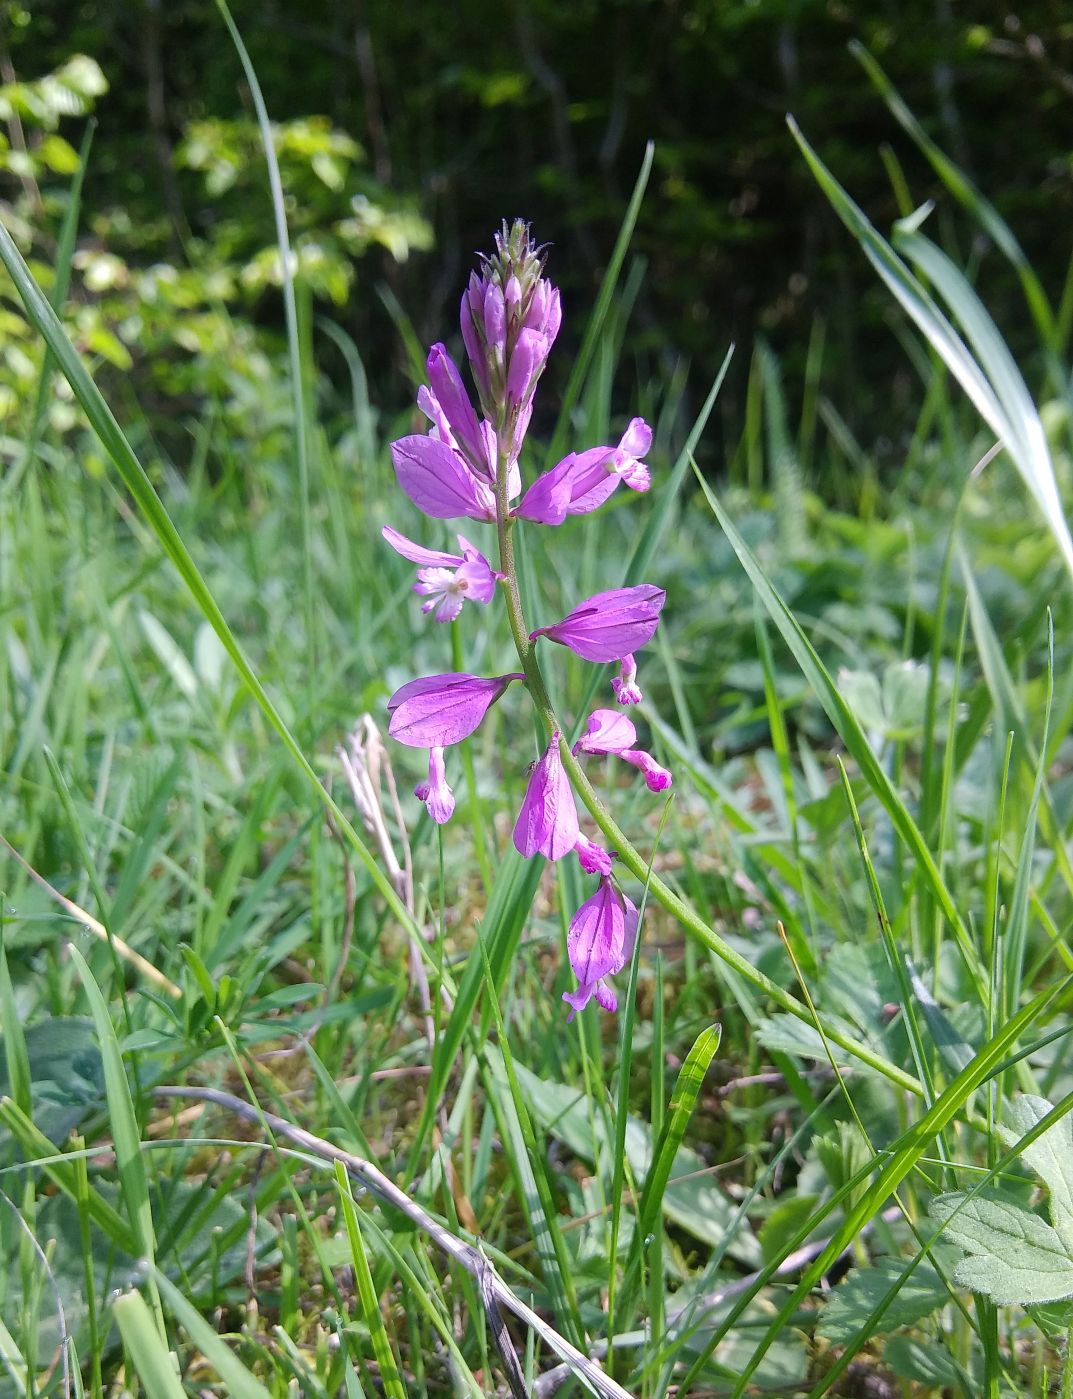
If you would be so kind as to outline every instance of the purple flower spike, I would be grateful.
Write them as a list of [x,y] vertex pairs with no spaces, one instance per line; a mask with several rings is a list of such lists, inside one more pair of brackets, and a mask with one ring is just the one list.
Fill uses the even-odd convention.
[[607,875],[601,878],[597,892],[579,908],[570,925],[568,936],[568,954],[572,970],[579,983],[577,991],[564,993],[563,998],[571,1007],[568,1022],[595,997],[602,1008],[610,1012],[617,1008],[617,998],[604,979],[620,971],[632,955],[637,933],[638,911],[631,901],[615,888]]
[[634,418],[616,447],[604,446],[593,448],[579,454],[571,454],[537,479],[527,491],[514,514],[538,523],[553,525],[561,524],[566,516],[591,513],[609,498],[621,481],[636,491],[647,491],[650,484],[650,470],[638,459],[650,449],[653,433],[643,419]]
[[435,619],[442,623],[457,619],[466,598],[484,605],[494,597],[496,581],[503,575],[492,569],[486,558],[460,533],[457,537],[463,553],[459,555],[425,549],[386,525],[381,532],[387,543],[403,557],[421,565],[414,591],[428,598],[421,608],[426,614],[435,607]]
[[645,584],[607,591],[586,599],[560,622],[530,633],[530,641],[544,635],[569,648],[586,660],[604,662],[616,660],[643,647],[654,635],[666,596],[664,590]]
[[444,519],[466,517],[483,521],[496,521],[495,497],[491,487],[477,476],[459,455],[446,443],[432,436],[412,435],[391,443],[391,456],[399,484],[408,497],[429,517]]
[[562,766],[559,750],[560,733],[554,732],[546,750],[533,768],[513,833],[515,847],[526,858],[540,852],[552,861],[558,860],[575,848],[580,834],[576,807],[571,786]]
[[610,875],[612,868],[614,855],[582,834],[578,838],[574,848],[582,869],[587,873],[591,874]]
[[512,680],[525,678],[520,672],[486,679],[464,673],[446,673],[416,679],[401,687],[388,701],[389,735],[405,745],[422,749],[450,746],[466,738],[478,728],[490,706],[497,701]]
[[622,706],[628,706],[642,702],[643,697],[642,691],[636,682],[637,668],[635,658],[631,653],[621,659],[619,676],[612,679],[612,685],[617,703]]
[[437,746],[429,749],[429,771],[428,780],[417,785],[413,793],[424,803],[432,820],[441,825],[449,820],[455,808],[455,800],[452,790],[446,781],[444,757],[444,748]]

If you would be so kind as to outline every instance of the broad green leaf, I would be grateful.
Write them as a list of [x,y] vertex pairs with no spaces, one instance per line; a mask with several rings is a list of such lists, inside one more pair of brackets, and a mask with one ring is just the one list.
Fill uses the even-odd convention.
[[884,1362],[898,1376],[926,1386],[930,1389],[939,1390],[957,1387],[968,1397],[974,1393],[974,1383],[944,1347],[936,1343],[925,1342],[909,1336],[896,1336],[886,1342],[883,1353]]
[[[876,1308],[910,1265],[911,1260],[886,1256],[869,1267],[852,1270],[847,1279],[830,1293],[817,1328],[818,1334],[834,1345],[849,1342],[869,1321]],[[882,1334],[915,1324],[949,1300],[949,1293],[936,1269],[926,1261],[919,1264],[891,1300],[878,1323],[872,1323],[876,1334]]]
[[998,1192],[981,1193],[969,1200],[961,1191],[936,1197],[928,1209],[933,1218],[946,1225],[946,1237],[960,1246],[970,1255],[959,1263],[953,1276],[959,1285],[984,1294],[1000,1305],[1050,1302],[1073,1296],[1073,1260],[1056,1230],[1044,1220]]
[[[737,1224],[735,1209],[711,1176],[705,1172],[705,1163],[696,1152],[682,1145],[677,1151],[667,1187],[663,1194],[662,1210],[666,1218],[695,1237],[717,1248],[723,1244],[728,1229]],[[593,1120],[584,1091],[542,1079],[520,1064],[515,1065],[517,1076],[539,1122],[580,1158],[592,1163],[608,1145],[602,1119]],[[651,1131],[647,1125],[631,1115],[626,1126],[626,1155],[638,1181],[646,1176],[653,1154]],[[753,1234],[736,1231],[727,1251],[733,1258],[751,1268],[760,1262],[760,1250]]]
[[[1021,1152],[1021,1158],[1046,1184],[1050,1193],[1050,1206],[1052,1222],[1070,1256],[1073,1257],[1073,1115],[1067,1115]],[[1012,1146],[1054,1109],[1053,1104],[1041,1097],[1025,1094],[1013,1100],[1006,1110],[1010,1126],[997,1125],[997,1131],[1007,1145]]]

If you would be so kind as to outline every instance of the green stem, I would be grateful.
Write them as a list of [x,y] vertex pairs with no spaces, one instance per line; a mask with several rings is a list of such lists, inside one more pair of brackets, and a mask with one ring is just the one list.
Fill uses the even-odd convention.
[[[471,741],[467,739],[459,745],[469,802],[476,857],[486,897],[491,897],[492,871],[484,828],[484,809],[478,794]],[[450,624],[452,647],[452,661],[455,672],[464,670],[460,624],[456,619]]]
[[[651,870],[649,863],[627,838],[593,788],[566,741],[550,701],[524,617],[518,586],[512,536],[514,523],[509,514],[507,453],[502,444],[507,434],[501,430],[496,479],[497,529],[500,567],[510,627],[530,695],[549,735],[558,732],[561,761],[575,791],[622,862],[637,879],[648,884],[650,896],[680,923],[687,933],[717,956],[722,962],[784,1011],[811,1026],[819,1019],[812,1011],[747,961]],[[825,1036],[899,1087],[921,1097],[923,1090],[919,1080],[849,1035],[820,1020]]]

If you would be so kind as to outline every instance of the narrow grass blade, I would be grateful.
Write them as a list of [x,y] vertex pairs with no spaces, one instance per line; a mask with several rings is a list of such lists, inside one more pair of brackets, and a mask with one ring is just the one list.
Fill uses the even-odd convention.
[[335,1173],[363,1319],[368,1330],[379,1371],[380,1380],[389,1399],[407,1399],[397,1361],[393,1352],[381,1312],[362,1236],[348,1176],[342,1162],[335,1161]]
[[1036,408],[1010,352],[988,312],[962,272],[939,247],[919,233],[903,228],[895,233],[895,245],[928,280],[960,326],[992,388],[1007,427],[1001,438],[1058,544],[1068,567],[1073,568],[1073,549],[1045,433]]
[[713,1025],[701,1032],[691,1048],[681,1068],[670,1102],[668,1116],[654,1150],[652,1165],[646,1177],[640,1205],[640,1234],[643,1239],[655,1228],[659,1219],[664,1195],[678,1151],[695,1108],[708,1069],[718,1049],[721,1038],[721,1026]]
[[557,461],[561,456],[572,413],[578,401],[608,313],[628,247],[636,224],[653,164],[655,145],[650,140],[646,147],[640,170],[594,306],[562,397],[558,422],[548,452],[548,462]]
[[[88,965],[77,947],[70,945],[69,952],[77,970],[91,1011],[101,1053],[106,1097],[121,1189],[140,1255],[152,1264],[155,1252],[154,1228],[145,1162],[141,1150],[141,1139],[119,1043],[103,997]],[[161,1339],[166,1344],[166,1332],[155,1283],[149,1283]]]
[[[1045,438],[1024,421],[1011,416],[1012,403],[1004,397],[1003,384],[993,384],[929,292],[844,191],[790,118],[790,129],[828,200],[859,244],[887,286],[949,368],[995,435],[1003,442],[1039,505],[1069,570],[1073,574],[1073,541],[1063,515]],[[959,317],[967,313],[970,321],[962,323],[970,339],[977,339],[985,327],[978,314],[983,311],[975,297],[958,294],[951,308]],[[919,240],[914,246],[914,256],[930,269],[938,269],[948,292],[956,286],[937,248],[924,255],[919,245],[928,241],[905,232],[902,237],[903,244],[912,236]],[[983,319],[997,337],[985,313]]]
[[573,1261],[567,1251],[548,1177],[546,1158],[539,1148],[529,1111],[519,1084],[485,948],[481,942],[480,950],[484,966],[486,992],[494,1015],[499,1041],[499,1054],[487,1050],[489,1095],[497,1118],[505,1124],[504,1145],[508,1142],[512,1168],[518,1179],[537,1250],[541,1258],[543,1276],[562,1330],[575,1345],[583,1346],[583,1333],[574,1279]]
[[[159,1334],[150,1311],[140,1293],[130,1292],[113,1301],[113,1311],[122,1339],[145,1389],[145,1394],[153,1399],[186,1399],[186,1393],[180,1381],[167,1339]],[[269,1398],[265,1390],[265,1399]]]
[[232,1399],[272,1399],[269,1391],[238,1359],[217,1332],[177,1287],[156,1268],[152,1274],[171,1315],[179,1322],[201,1354],[206,1358],[224,1382]]
[[1050,346],[1057,347],[1057,326],[1050,302],[1015,235],[992,203],[980,192],[969,178],[929,136],[872,54],[857,40],[851,40],[848,48],[861,65],[898,123],[925,156],[950,193],[977,221],[1017,272],[1026,298],[1041,335]]
[[987,1002],[987,981],[966,927],[919,828],[874,753],[863,731],[797,620],[776,590],[704,478],[696,473],[705,496],[758,595],[857,766],[888,813],[898,833],[916,861],[921,876],[948,921],[983,1003]]
[[13,1102],[27,1118],[32,1117],[31,1071],[24,1032],[17,1008],[7,960],[6,950],[0,931],[0,1023],[8,1082]]
[[313,575],[309,453],[309,430],[302,370],[301,346],[290,243],[283,189],[271,125],[257,75],[245,45],[225,0],[215,1],[237,52],[253,102],[268,173],[278,253],[285,318],[298,480],[303,569],[303,592],[309,709],[313,707],[313,683],[317,672],[315,640],[316,634]]

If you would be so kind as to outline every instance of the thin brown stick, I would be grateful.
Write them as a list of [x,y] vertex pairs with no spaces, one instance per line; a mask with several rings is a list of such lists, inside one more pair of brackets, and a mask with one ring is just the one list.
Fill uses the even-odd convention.
[[572,1372],[608,1399],[632,1399],[628,1392],[512,1292],[480,1249],[456,1237],[403,1191],[370,1161],[344,1150],[274,1114],[222,1090],[198,1087],[164,1086],[153,1090],[158,1098],[189,1098],[214,1104],[298,1146],[322,1160],[342,1163],[348,1174],[383,1202],[392,1205],[423,1232],[440,1251],[466,1270],[491,1297],[525,1323],[564,1360],[567,1373]]

